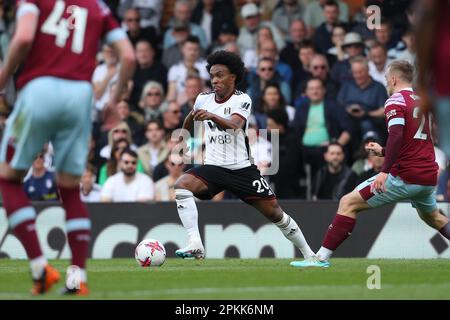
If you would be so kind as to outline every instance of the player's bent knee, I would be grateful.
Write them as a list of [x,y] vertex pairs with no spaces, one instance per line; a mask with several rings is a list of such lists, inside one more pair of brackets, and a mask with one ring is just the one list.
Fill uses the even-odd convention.
[[352,192],[347,194],[340,199],[339,206],[339,214],[346,215],[353,215],[364,209],[368,207],[368,206],[364,200],[363,200],[358,191],[354,191]]

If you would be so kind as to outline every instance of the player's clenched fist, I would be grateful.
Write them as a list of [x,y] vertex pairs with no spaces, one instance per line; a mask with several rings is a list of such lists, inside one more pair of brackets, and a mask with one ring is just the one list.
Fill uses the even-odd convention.
[[365,149],[369,154],[372,154],[378,156],[383,156],[382,152],[382,148],[378,143],[374,142],[368,142],[370,143],[366,144]]

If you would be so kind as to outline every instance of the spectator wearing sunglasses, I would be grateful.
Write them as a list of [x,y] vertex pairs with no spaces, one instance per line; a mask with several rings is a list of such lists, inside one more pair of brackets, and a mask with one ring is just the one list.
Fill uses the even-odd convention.
[[162,112],[162,107],[164,104],[165,97],[165,93],[162,85],[155,81],[150,81],[145,84],[140,101],[139,106],[144,115],[144,121],[147,122],[151,120],[160,119]]
[[177,101],[170,101],[165,107],[163,110],[162,117],[162,123],[165,131],[165,135],[169,135],[170,136],[172,132],[176,129],[181,128],[181,127],[183,123],[181,106],[179,105]]
[[251,97],[252,101],[259,101],[262,95],[264,88],[270,83],[278,83],[283,96],[286,101],[291,102],[291,90],[288,82],[282,79],[279,73],[277,72],[274,59],[264,57],[259,60],[257,67],[256,73],[249,73],[248,78],[249,86],[247,90],[247,94]]
[[120,171],[107,179],[105,184],[102,190],[101,199],[102,202],[146,202],[154,199],[154,188],[152,179],[144,173],[137,172],[136,167],[137,167],[138,159],[137,153],[129,149],[125,149],[120,156]]
[[[336,99],[338,92],[338,86],[334,81],[330,79],[330,70],[327,58],[321,54],[315,54],[311,60],[309,67],[310,76],[309,76],[297,86],[296,91],[296,97],[299,97],[305,91],[307,82],[312,78],[316,78],[320,79],[324,83],[326,91],[325,99]],[[295,102],[299,102],[298,100]]]

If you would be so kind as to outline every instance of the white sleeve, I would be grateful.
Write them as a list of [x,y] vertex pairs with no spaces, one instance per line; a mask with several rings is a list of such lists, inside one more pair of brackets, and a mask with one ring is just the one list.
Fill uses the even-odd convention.
[[252,102],[250,97],[246,94],[245,95],[244,93],[240,95],[240,98],[237,103],[233,105],[233,109],[231,113],[232,114],[236,114],[242,117],[247,120],[251,113]]

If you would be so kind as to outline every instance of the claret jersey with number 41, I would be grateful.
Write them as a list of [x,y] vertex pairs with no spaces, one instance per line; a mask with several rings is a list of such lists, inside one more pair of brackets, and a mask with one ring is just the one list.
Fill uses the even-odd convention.
[[39,16],[35,39],[17,80],[17,87],[20,88],[33,79],[42,76],[52,76],[65,79],[90,81],[96,65],[96,57],[101,39],[105,37],[114,40],[114,33],[123,32],[114,18],[106,4],[101,0],[17,0],[18,9],[17,16],[23,15],[31,12]]
[[431,135],[431,114],[422,112],[420,106],[420,99],[411,88],[406,88],[392,95],[386,102],[384,108],[388,130],[393,125],[403,125],[403,143],[399,151],[397,159],[390,172],[394,176],[400,176],[406,183],[430,186],[436,185],[437,181],[438,166],[435,160],[435,156],[434,147]]
[[246,93],[236,90],[232,96],[227,101],[217,101],[214,92],[208,92],[202,93],[198,96],[194,105],[194,110],[202,109],[226,119],[230,119],[232,115],[237,115],[245,120],[245,124],[242,130],[235,131],[230,129],[228,130],[221,128],[214,122],[210,120],[203,121],[204,136],[205,144],[205,155],[204,164],[220,166],[224,168],[234,170],[249,167],[252,163],[247,135],[248,129],[248,118],[251,112],[251,99]]

